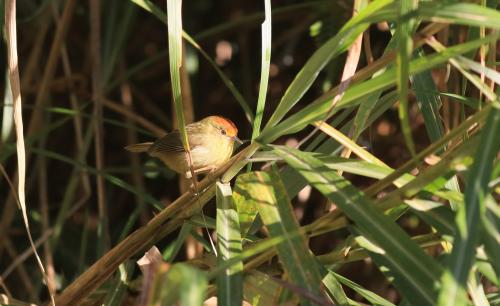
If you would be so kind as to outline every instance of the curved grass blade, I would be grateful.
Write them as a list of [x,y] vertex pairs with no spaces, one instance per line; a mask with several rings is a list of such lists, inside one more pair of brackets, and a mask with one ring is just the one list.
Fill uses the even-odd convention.
[[[264,223],[268,229],[271,237],[276,238],[283,238],[282,242],[276,246],[281,261],[290,278],[293,283],[311,294],[317,295],[321,295],[320,285],[322,280],[315,261],[310,252],[304,236],[290,235],[294,232],[300,232],[298,223],[294,216],[293,211],[284,186],[279,175],[274,172],[251,172],[239,176],[245,187],[247,198],[257,202],[259,213]],[[312,305],[311,301],[302,297],[301,305]]]
[[[349,20],[342,28],[339,33],[330,39],[311,56],[289,86],[282,98],[278,106],[266,125],[266,129],[270,128],[276,125],[301,98],[310,87],[317,77],[319,73],[332,58],[342,53],[353,43],[360,33],[366,30],[369,26],[369,21],[376,21],[376,18],[382,18],[382,14],[378,15],[376,13],[391,4],[394,0],[376,0],[371,3],[356,16]],[[383,20],[388,16],[384,15]]]
[[262,39],[261,62],[261,71],[260,82],[257,106],[255,117],[253,124],[252,139],[253,141],[260,133],[260,128],[264,110],[268,87],[269,73],[271,53],[271,38],[272,34],[271,19],[271,5],[270,0],[265,0],[265,19],[262,25]]
[[[291,167],[287,167],[283,170],[281,175],[285,184],[287,187],[287,191],[291,197],[295,197],[299,191],[307,185],[307,181]],[[365,127],[372,123],[382,114],[389,109],[392,104],[397,100],[397,93],[394,91],[386,95],[377,102],[373,112],[368,117]],[[312,150],[316,148],[314,151],[328,154],[330,155],[340,153],[340,147],[339,143],[331,139],[327,139],[320,147],[312,146],[308,146],[307,150]],[[340,129],[345,133],[352,127],[352,120]],[[345,119],[340,116],[339,124],[332,123],[333,126],[339,125]],[[317,137],[320,139],[325,134],[321,134]],[[350,170],[344,170],[348,172]]]
[[[298,112],[292,115],[275,126],[265,128],[257,140],[262,143],[270,143],[279,137],[302,129],[308,124],[317,120],[323,119],[324,115],[328,112],[331,102],[331,93],[321,97]],[[494,33],[483,38],[450,47],[442,52],[421,58],[415,59],[410,62],[410,67],[409,74],[415,74],[433,68],[444,63],[451,58],[478,48],[480,46],[498,40],[500,33]],[[383,90],[395,85],[396,72],[393,66],[379,76],[361,83],[351,85],[344,95],[343,99],[336,105],[335,109],[341,109],[357,105],[362,97],[379,90]]]
[[117,177],[103,171],[99,171],[93,167],[58,153],[51,151],[43,150],[35,148],[31,148],[31,152],[57,160],[66,163],[85,170],[92,174],[97,175],[102,175],[104,179],[108,181],[112,184],[118,187],[128,191],[135,195],[140,197],[144,199],[144,201],[152,205],[158,210],[162,209],[161,203],[155,199],[149,194],[136,188]]
[[346,295],[337,277],[337,275],[330,271],[329,271],[323,279],[323,283],[326,287],[328,291],[338,305],[345,306],[351,305],[350,304]]
[[409,70],[409,63],[412,55],[413,47],[413,41],[412,36],[416,29],[416,20],[413,18],[403,19],[406,15],[411,13],[418,8],[418,0],[401,0],[399,3],[399,11],[400,17],[398,20],[398,28],[396,34],[398,41],[398,51],[396,61],[397,84],[399,96],[399,105],[398,112],[402,130],[406,144],[412,156],[415,156],[415,145],[412,138],[408,111],[408,92]]
[[[240,227],[236,207],[233,201],[232,192],[229,183],[223,183],[217,182],[216,189],[217,211],[216,225],[217,227],[217,246],[218,250],[217,265],[220,265],[233,258],[241,255],[242,249],[242,241],[240,231]],[[228,268],[222,273],[218,274],[216,279],[217,287],[217,291],[218,305],[238,305],[242,304],[243,296],[243,264],[241,261]]]
[[119,272],[111,283],[110,288],[105,289],[108,292],[102,305],[115,306],[123,305],[125,300],[128,287],[128,283],[131,279],[134,268],[134,263],[131,261],[127,261],[119,266]]
[[489,189],[488,184],[491,177],[493,166],[493,162],[498,152],[500,145],[498,138],[500,134],[500,108],[494,106],[490,112],[487,119],[486,124],[481,133],[481,139],[474,159],[474,163],[468,175],[468,180],[465,191],[465,205],[460,207],[457,213],[455,223],[455,234],[452,252],[448,264],[448,268],[442,278],[443,285],[439,297],[439,305],[464,305],[468,303],[465,286],[468,278],[469,272],[474,260],[475,249],[479,240],[479,234],[481,217],[485,212],[485,199]]
[[169,58],[171,82],[174,107],[182,142],[185,150],[190,155],[190,149],[187,135],[185,119],[183,109],[182,95],[181,92],[180,69],[182,65],[182,11],[182,0],[168,0],[167,3],[167,20],[168,36]]
[[[194,36],[198,40],[203,40],[212,36],[219,35],[225,31],[240,27],[246,26],[249,27],[260,22],[264,18],[264,14],[260,12],[253,14],[249,15],[238,18],[202,31]],[[303,12],[309,10],[321,10],[325,8],[327,9],[331,9],[331,1],[327,0],[318,0],[316,1],[308,1],[301,3],[291,4],[279,7],[277,7],[272,10],[272,14],[277,17],[295,12],[299,11]]]
[[449,2],[424,2],[423,0],[418,9],[415,13],[415,15],[422,19],[437,22],[448,23],[452,23],[473,26],[483,26],[489,28],[500,28],[500,12],[494,9],[487,8],[473,3]]
[[364,288],[352,281],[346,278],[341,275],[331,271],[328,273],[334,274],[338,281],[344,285],[352,289],[372,304],[374,305],[381,306],[393,306],[395,305],[385,299],[376,294],[371,291]]
[[164,251],[162,255],[164,260],[169,262],[172,263],[177,255],[193,227],[192,224],[186,222],[182,226],[178,235],[175,241]]
[[[438,90],[432,78],[431,71],[425,71],[414,75],[410,78],[416,96],[417,104],[422,114],[429,139],[433,142],[439,139],[444,133],[444,129],[439,112],[442,104]],[[447,182],[447,188],[459,192],[460,188],[457,177],[455,176]],[[417,56],[421,57],[424,56],[424,51],[420,48],[417,52]],[[454,210],[458,204],[454,201],[450,201],[450,204]]]
[[406,233],[390,219],[375,208],[372,202],[346,180],[338,175],[335,171],[326,168],[321,161],[313,157],[308,153],[285,147],[273,146],[275,152],[286,160],[289,165],[293,167],[312,185],[337,205],[349,219],[353,220],[360,233],[372,243],[376,244],[379,249],[383,250],[383,259],[395,276],[394,283],[402,295],[413,301],[419,301],[419,305],[432,305],[438,296],[434,287],[440,276],[442,268],[437,262],[424,253],[420,247],[408,237]]

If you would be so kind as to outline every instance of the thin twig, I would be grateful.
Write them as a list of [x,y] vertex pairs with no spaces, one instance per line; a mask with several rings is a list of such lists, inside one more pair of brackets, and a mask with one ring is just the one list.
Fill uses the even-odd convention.
[[[28,293],[29,298],[34,302],[38,302],[38,298],[35,293],[33,289],[35,287],[31,278],[21,261],[15,268],[20,281],[24,287],[24,288]],[[6,236],[5,243],[5,248],[6,252],[10,257],[13,261],[17,261],[20,257],[19,253],[18,253],[14,244],[10,238]],[[32,249],[29,245],[27,249],[32,253]],[[7,280],[7,274],[5,277],[1,276],[2,279]]]
[[[83,152],[85,147],[84,143],[82,118],[77,97],[73,90],[70,90],[69,97],[71,108],[74,110],[73,123],[75,131],[75,136],[77,152]],[[75,203],[73,207],[80,207],[89,200],[92,194],[92,190],[90,184],[90,179],[88,174],[85,170],[80,172],[83,193],[77,203]],[[61,55],[63,70],[66,79],[73,79],[73,75],[68,53],[65,42],[61,47]],[[56,5],[52,2],[52,7],[54,18],[57,24],[61,23]],[[79,160],[81,163],[85,164],[86,162],[85,158],[86,154],[82,154]]]
[[[39,195],[41,216],[42,231],[45,232],[49,229],[50,225],[49,212],[48,185],[47,166],[47,162],[46,157],[40,155],[39,159],[38,180]],[[51,247],[49,241],[45,241],[43,251],[44,251],[45,263],[47,267],[47,286],[52,295],[56,295],[56,278]],[[45,146],[45,142],[43,145]]]
[[[163,136],[167,133],[166,130],[156,125],[150,121],[141,116],[136,114],[128,108],[123,108],[121,105],[106,98],[101,99],[104,106],[122,115],[128,119],[135,122],[140,125],[144,128],[150,131],[154,134],[159,137]],[[131,97],[132,99],[132,94]]]
[[48,14],[42,13],[40,17],[41,20],[38,22],[39,26],[40,26],[35,39],[33,43],[31,51],[27,61],[26,66],[23,70],[21,81],[21,87],[24,94],[32,84],[34,79],[37,74],[37,69],[39,68],[40,58],[41,57],[44,44],[49,28],[51,24]]
[[[145,186],[144,181],[142,174],[140,170],[141,167],[139,155],[135,154],[129,154],[129,157],[132,170],[132,180],[135,186],[136,186],[141,190],[145,190]],[[131,90],[130,85],[128,81],[124,81],[120,88],[121,100],[124,107],[120,108],[125,110],[131,114],[135,115],[133,111],[133,99]],[[127,143],[137,143],[138,139],[137,134],[135,128],[135,122],[128,116],[124,115],[125,124],[127,125],[126,135]],[[140,212],[145,205],[145,202],[142,196],[136,196],[137,206],[134,211]],[[125,70],[125,65],[123,60],[120,64],[119,74],[123,74]],[[137,214],[132,214],[132,216]]]
[[[30,247],[25,250],[18,256],[15,259],[2,273],[1,276],[5,280],[16,268],[30,257],[33,253],[33,249]],[[41,235],[34,243],[35,247],[39,248],[41,244],[45,242],[52,235],[53,231],[53,229],[49,229]]]
[[[96,166],[97,171],[102,171],[104,167],[104,153],[102,109],[102,97],[101,74],[101,46],[100,42],[101,36],[100,6],[101,4],[99,0],[90,0],[90,49],[92,61],[92,74],[93,110],[93,114],[95,119],[94,131],[95,135],[94,139]],[[106,203],[106,196],[104,180],[104,176],[98,175],[96,178],[99,222],[101,229],[103,251],[107,251],[110,247],[110,239],[108,225],[108,217]]]

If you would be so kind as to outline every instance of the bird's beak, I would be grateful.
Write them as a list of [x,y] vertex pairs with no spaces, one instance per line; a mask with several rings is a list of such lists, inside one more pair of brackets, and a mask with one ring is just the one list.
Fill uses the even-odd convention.
[[237,136],[233,136],[232,138],[234,141],[240,143],[238,144],[243,144],[243,141],[238,138]]

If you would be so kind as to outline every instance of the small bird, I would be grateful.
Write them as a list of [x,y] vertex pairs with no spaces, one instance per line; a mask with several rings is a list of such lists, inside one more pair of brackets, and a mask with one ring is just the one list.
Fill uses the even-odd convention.
[[[238,130],[234,123],[229,119],[219,116],[210,116],[196,122],[186,125],[187,135],[191,153],[191,158],[195,175],[196,174],[211,172],[219,167],[229,160],[232,154],[235,141],[242,143],[237,136]],[[175,130],[153,142],[149,142],[134,144],[125,147],[125,149],[131,152],[146,152],[151,156],[158,158],[168,167],[176,172],[186,176],[186,178],[191,178],[191,174],[182,142],[180,131]]]

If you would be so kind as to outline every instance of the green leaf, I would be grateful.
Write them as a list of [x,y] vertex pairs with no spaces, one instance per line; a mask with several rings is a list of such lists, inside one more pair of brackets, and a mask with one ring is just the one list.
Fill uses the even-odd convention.
[[383,252],[383,257],[389,268],[393,272],[395,277],[394,282],[400,293],[411,301],[415,301],[415,305],[431,305],[435,302],[437,295],[435,285],[439,278],[442,267],[434,260],[424,253],[422,249],[398,226],[388,217],[384,215],[375,208],[372,202],[346,180],[334,171],[325,167],[321,161],[313,157],[308,153],[302,152],[291,148],[274,146],[274,151],[283,158],[289,165],[293,167],[312,185],[338,206],[348,218],[354,221],[356,228],[362,235]]
[[476,246],[479,240],[479,236],[481,216],[485,214],[485,199],[488,192],[488,183],[491,177],[493,166],[493,162],[498,152],[500,145],[498,138],[500,134],[500,109],[494,106],[490,112],[486,121],[486,125],[481,132],[481,139],[474,159],[474,163],[469,173],[465,191],[465,205],[458,208],[455,223],[455,234],[452,252],[449,259],[448,268],[442,278],[443,285],[439,297],[439,305],[464,305],[468,303],[465,286],[468,276],[474,260]]
[[451,210],[446,206],[441,203],[428,200],[416,199],[411,199],[405,201],[421,219],[436,229],[439,234],[444,235],[452,235],[453,231],[453,218],[454,216]]
[[[294,216],[292,207],[281,179],[275,172],[251,172],[239,176],[243,185],[244,184],[247,198],[257,202],[259,213],[272,238],[281,238],[284,240],[276,246],[277,251],[284,268],[294,284],[304,289],[309,293],[317,296],[321,294],[320,283],[321,285],[321,277],[314,258],[311,254],[304,236],[302,235],[292,235],[292,233],[300,231],[298,223]],[[306,305],[311,305],[312,303],[308,298],[302,298],[301,304]]]
[[185,123],[181,90],[180,71],[182,64],[182,58],[183,54],[182,49],[182,0],[167,0],[167,16],[168,38],[170,73],[173,99],[175,112],[178,123],[182,142],[185,150],[189,155],[190,150]]
[[333,274],[334,274],[337,279],[343,284],[348,287],[352,289],[372,304],[374,305],[381,306],[393,306],[395,305],[376,294],[371,291],[364,288],[352,281],[346,278],[341,275],[334,272],[329,272]]
[[271,53],[271,41],[272,31],[271,23],[272,25],[271,17],[272,19],[271,10],[271,4],[270,0],[265,0],[265,19],[262,25],[262,39],[261,62],[261,71],[259,91],[257,106],[254,122],[253,121],[252,140],[254,140],[260,133],[260,129],[264,110],[268,87],[269,73]]
[[180,263],[174,265],[169,268],[165,265],[161,265],[159,271],[156,272],[151,290],[151,305],[174,305],[178,300],[181,306],[192,306],[203,305],[208,284],[206,274],[189,265]]
[[[330,108],[332,95],[328,94],[319,98],[315,101],[273,127],[266,127],[257,140],[262,143],[270,143],[279,137],[302,129],[310,123],[323,118]],[[415,74],[433,68],[447,61],[448,59],[475,49],[484,44],[497,40],[500,35],[500,33],[494,33],[482,39],[471,41],[448,48],[442,52],[421,58],[415,59],[410,62],[409,74]],[[396,71],[394,67],[389,69],[377,77],[357,84],[352,84],[345,93],[343,99],[336,105],[335,109],[341,109],[357,105],[360,101],[360,99],[368,94],[394,86],[396,77]]]
[[341,284],[338,279],[336,274],[330,271],[329,271],[323,279],[323,283],[332,297],[338,305],[345,306],[350,305],[350,304]]
[[[229,183],[225,183],[217,182],[216,188],[217,210],[216,227],[217,225],[217,247],[218,251],[217,260],[217,265],[223,264],[227,261],[241,255],[242,247],[242,242],[238,217],[235,205],[233,201],[231,188]],[[240,260],[240,262],[229,267],[224,272],[217,275],[217,289],[218,305],[241,305],[243,297],[243,264]]]
[[267,129],[277,124],[302,97],[310,87],[320,72],[331,59],[345,51],[353,43],[360,33],[366,30],[369,26],[369,21],[377,21],[377,17],[385,20],[387,16],[383,14],[377,15],[376,13],[391,4],[394,0],[376,0],[371,3],[356,16],[349,20],[342,28],[339,33],[327,41],[322,47],[317,50],[305,64],[287,89],[278,106],[266,125]]
[[498,247],[500,244],[500,212],[497,204],[492,196],[488,195],[486,199],[487,208],[485,213],[481,216],[482,220],[483,235],[482,236],[485,252],[489,256],[492,265],[494,269],[496,275],[500,276],[500,261],[495,259],[500,258],[500,248]]
[[405,141],[408,148],[411,154],[415,156],[415,146],[412,138],[408,110],[408,92],[409,70],[409,64],[413,49],[413,35],[416,29],[416,21],[411,18],[404,20],[405,15],[412,12],[418,8],[418,0],[401,0],[399,3],[399,11],[400,17],[398,20],[398,29],[396,33],[398,40],[398,50],[396,62],[397,72],[397,83],[399,95],[399,105],[398,112]]
[[471,3],[451,2],[443,1],[423,2],[423,0],[417,12],[414,14],[421,18],[436,22],[451,23],[474,26],[483,26],[489,28],[500,28],[500,14],[497,10],[483,7],[483,6]]
[[257,202],[251,198],[247,196],[247,192],[245,188],[246,182],[239,175],[236,180],[234,189],[233,194],[233,198],[238,212],[238,216],[240,227],[241,232],[243,236],[247,233],[254,221],[257,215],[258,211],[257,206]]
[[108,293],[102,305],[116,306],[123,305],[126,295],[128,287],[128,283],[132,277],[132,275],[135,263],[131,261],[126,261],[125,263],[120,265],[117,275],[110,288],[106,288]]
[[103,88],[107,86],[111,76],[114,71],[117,61],[123,53],[129,36],[129,31],[134,24],[136,19],[138,8],[127,1],[116,0],[112,1],[107,1],[109,4],[105,12],[105,20],[106,24],[104,28],[105,30],[103,37],[102,74],[102,78],[101,80]]
[[280,294],[283,290],[282,286],[275,282],[268,274],[256,270],[252,270],[245,274],[244,283],[244,296],[245,300],[251,302],[253,306],[279,305],[288,306],[296,306],[298,301],[290,300],[284,302],[279,300]]
[[[444,128],[441,122],[439,111],[442,105],[439,93],[432,78],[431,71],[423,71],[412,76],[411,78],[412,86],[416,96],[417,104],[419,107],[422,114],[429,139],[433,142],[439,139],[443,134]],[[422,49],[417,50],[418,57],[424,57],[425,55]]]
[[192,224],[186,222],[182,226],[180,231],[176,239],[172,244],[173,245],[169,246],[163,254],[163,259],[169,262],[173,262],[178,253],[183,245],[190,232],[193,227]]

